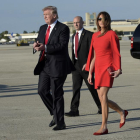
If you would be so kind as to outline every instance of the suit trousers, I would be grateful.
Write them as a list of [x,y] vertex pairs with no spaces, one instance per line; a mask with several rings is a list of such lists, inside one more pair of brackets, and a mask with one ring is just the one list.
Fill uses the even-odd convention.
[[[63,89],[63,85],[65,81],[67,76],[59,77],[50,77],[49,74],[49,70],[48,72],[47,67],[45,67],[43,71],[40,73],[39,78],[38,89],[38,93],[40,96],[45,105],[48,109],[49,110],[51,115],[54,115],[55,123],[59,125],[60,124],[64,124],[64,100],[63,96],[64,92]],[[52,94],[50,94],[50,87],[52,91]]]
[[[96,89],[94,89],[94,85],[90,85],[87,80],[88,76],[88,72],[82,71],[82,70],[79,66],[78,60],[76,60],[75,66],[76,70],[72,72],[73,89],[73,95],[71,103],[71,111],[78,111],[78,109],[80,102],[80,91],[83,81],[84,80],[94,100],[98,108],[101,109],[101,105]],[[92,77],[93,77],[93,80],[94,78],[94,73]],[[94,83],[94,79],[93,81]]]

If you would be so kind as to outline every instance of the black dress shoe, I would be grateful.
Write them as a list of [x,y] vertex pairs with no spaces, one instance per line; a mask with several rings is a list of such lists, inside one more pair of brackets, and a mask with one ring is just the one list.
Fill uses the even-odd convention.
[[56,124],[54,120],[54,119],[50,122],[49,127],[55,126],[54,125]]
[[64,124],[60,124],[62,125],[58,125],[52,129],[55,131],[60,130],[62,130],[66,128],[66,125]]
[[76,111],[69,111],[71,112],[65,113],[65,116],[72,117],[79,116],[79,111],[74,112]]

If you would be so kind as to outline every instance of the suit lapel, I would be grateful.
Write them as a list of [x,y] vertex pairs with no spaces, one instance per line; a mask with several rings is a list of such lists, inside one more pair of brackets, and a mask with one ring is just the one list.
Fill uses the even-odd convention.
[[74,38],[76,33],[75,32],[72,36],[72,59],[73,63],[75,59],[74,48]]
[[85,30],[84,28],[81,34],[81,35],[78,46],[78,51],[80,47],[84,36],[86,31]]
[[45,42],[45,38],[48,25],[46,23],[46,25],[42,32],[42,37],[44,44]]
[[[40,39],[41,37],[40,43],[44,43],[45,45],[45,40],[46,32],[48,25],[46,24],[43,28],[41,32],[41,35]],[[40,61],[40,58],[42,55],[43,50],[42,52],[41,50],[39,60],[37,61]]]
[[48,45],[50,41],[57,30],[59,26],[59,22],[58,20],[52,31],[49,37],[48,43],[47,43]]
[[74,50],[74,38],[76,33],[74,33],[72,37],[72,47]]

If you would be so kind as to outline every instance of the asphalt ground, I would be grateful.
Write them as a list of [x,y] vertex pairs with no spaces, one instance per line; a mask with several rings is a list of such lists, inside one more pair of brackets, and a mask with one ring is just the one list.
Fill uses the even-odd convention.
[[[129,113],[126,120],[126,124],[120,129],[119,126],[120,118],[119,114],[114,111],[110,109],[109,111],[108,126],[109,134],[100,136],[94,136],[93,133],[99,129],[101,124],[101,115],[97,115],[97,108],[95,104],[89,91],[84,82],[81,90],[81,94],[79,110],[80,116],[78,117],[65,117],[66,126],[67,126],[65,130],[58,131],[54,131],[48,126],[52,118],[49,113],[42,101],[37,93],[38,76],[33,76],[33,70],[36,64],[38,59],[39,53],[32,55],[32,46],[18,47],[15,45],[0,45],[0,140],[97,140],[139,140],[140,138],[140,60],[132,58],[130,55],[130,41],[120,41],[121,46],[122,66],[123,74],[117,78],[116,78],[112,89],[110,89],[108,96],[109,98],[119,104],[123,109],[128,110]],[[70,109],[70,104],[72,96],[72,77],[70,73],[67,78],[64,87],[65,112],[68,112]],[[71,49],[69,46],[69,52],[71,55]]]

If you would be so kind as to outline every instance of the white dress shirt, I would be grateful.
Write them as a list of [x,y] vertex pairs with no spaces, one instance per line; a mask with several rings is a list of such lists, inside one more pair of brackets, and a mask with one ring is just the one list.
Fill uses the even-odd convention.
[[[82,33],[82,34],[83,28],[81,30],[78,31],[76,31],[76,33],[78,32],[78,38],[80,42],[80,38]],[[75,36],[74,36],[74,54],[75,54]],[[75,57],[75,59],[79,59]],[[75,34],[76,35],[76,34]],[[79,42],[78,42],[79,43]]]
[[[50,29],[49,37],[55,25],[56,25],[57,22],[57,20],[53,23],[51,25],[48,25],[48,27],[50,26],[51,28]],[[45,44],[45,52],[47,52],[47,45]],[[46,33],[47,33],[47,30],[46,30]],[[48,28],[47,28],[48,29]]]

